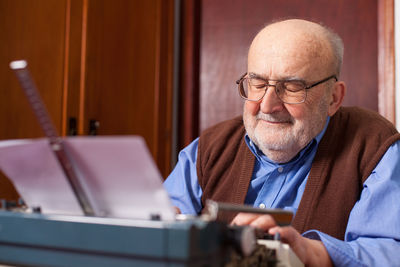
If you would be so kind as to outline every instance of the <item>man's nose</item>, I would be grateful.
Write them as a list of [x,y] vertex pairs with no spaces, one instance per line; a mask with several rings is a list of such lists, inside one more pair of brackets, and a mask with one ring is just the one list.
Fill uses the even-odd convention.
[[268,85],[264,96],[260,104],[260,111],[267,114],[273,113],[279,111],[281,111],[284,107],[283,108],[283,103],[277,95],[275,89],[276,91],[275,85]]

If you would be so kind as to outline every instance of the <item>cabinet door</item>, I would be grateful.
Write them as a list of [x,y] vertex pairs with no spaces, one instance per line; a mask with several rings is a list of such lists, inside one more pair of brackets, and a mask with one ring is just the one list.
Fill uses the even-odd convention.
[[[127,0],[0,0],[0,32],[2,40],[0,47],[0,140],[10,139],[43,137],[44,135],[14,75],[8,67],[10,61],[18,59],[26,59],[47,108],[60,135],[67,135],[71,132],[69,128],[69,118],[75,118],[77,122],[76,134],[89,135],[89,120],[97,120],[100,124],[96,134],[103,135],[143,135],[164,177],[170,172],[172,90],[173,30],[174,0],[151,0],[147,1]],[[0,175],[0,198],[12,199],[17,197],[17,193],[6,179]]]
[[85,90],[82,101],[84,107],[82,111],[84,121],[80,121],[84,135],[90,132],[90,121],[98,123],[97,135],[140,135],[144,137],[151,152],[164,176],[168,174],[170,170],[172,95],[173,9],[173,1],[157,0],[136,1],[128,0],[97,0],[89,2],[87,14],[85,73]]
[[57,129],[61,131],[63,107],[62,103],[63,97],[63,80],[65,37],[65,27],[66,1],[42,0],[38,1],[32,0],[0,0],[0,32],[1,36],[0,51],[0,139],[7,139],[41,137],[43,133],[13,73],[9,68],[9,63],[13,60],[24,59],[28,60],[30,70],[33,75],[38,88]]
[[[42,137],[43,133],[13,73],[9,68],[10,60],[27,59],[29,63],[29,67],[44,101],[58,130],[61,131],[63,107],[63,74],[64,62],[66,1],[60,0],[56,1],[50,0],[0,0],[0,34],[1,38],[0,47],[0,140],[8,139]],[[8,180],[0,175],[0,198],[14,199],[18,196]]]

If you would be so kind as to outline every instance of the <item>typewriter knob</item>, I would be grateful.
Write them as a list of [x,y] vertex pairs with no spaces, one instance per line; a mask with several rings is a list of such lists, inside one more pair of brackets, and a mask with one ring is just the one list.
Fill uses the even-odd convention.
[[230,230],[229,238],[235,249],[244,256],[248,256],[252,254],[256,247],[257,241],[255,228],[247,226],[243,227],[244,226],[232,226],[231,225]]

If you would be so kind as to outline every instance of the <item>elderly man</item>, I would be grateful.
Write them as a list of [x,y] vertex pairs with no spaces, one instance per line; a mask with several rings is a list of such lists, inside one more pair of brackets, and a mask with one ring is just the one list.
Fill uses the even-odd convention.
[[374,112],[358,108],[346,108],[341,106],[346,90],[344,82],[338,80],[344,48],[341,39],[333,32],[318,24],[302,20],[287,20],[271,24],[260,31],[249,48],[247,73],[238,80],[240,94],[245,100],[243,117],[223,122],[203,132],[201,136],[180,153],[178,164],[165,183],[172,200],[182,213],[197,214],[202,211],[206,199],[213,199],[217,201],[246,204],[261,207],[290,209],[295,215],[290,227],[278,227],[272,217],[267,215],[239,214],[231,222],[240,225],[252,225],[273,233],[280,232],[283,242],[288,243],[303,262],[308,266],[392,266],[400,263],[400,136],[391,124]]

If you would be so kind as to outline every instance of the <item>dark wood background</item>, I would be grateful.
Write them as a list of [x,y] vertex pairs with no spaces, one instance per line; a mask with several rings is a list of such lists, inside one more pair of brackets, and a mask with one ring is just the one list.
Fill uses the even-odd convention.
[[[266,24],[266,19],[271,20],[287,17],[292,18],[304,18],[323,23],[336,31],[343,39],[345,46],[345,56],[341,78],[347,83],[349,89],[343,105],[355,105],[362,106],[378,111],[378,105],[377,96],[378,89],[377,70],[377,0],[342,0],[290,1],[271,0],[266,2],[261,0],[243,1],[221,0],[223,1],[202,0],[201,50],[200,63],[200,131],[219,121],[241,113],[243,102],[238,96],[235,82],[247,69],[247,51],[253,37]],[[228,5],[230,12],[225,12]]]
[[[0,140],[42,137],[42,132],[13,74],[7,66],[11,60],[26,59],[47,107],[56,126],[61,135],[75,134],[89,135],[89,120],[99,121],[98,135],[117,135],[136,134],[144,136],[148,146],[163,176],[166,177],[173,167],[174,153],[198,136],[203,129],[219,121],[241,114],[243,104],[237,93],[235,81],[246,69],[247,50],[252,38],[266,23],[279,18],[303,18],[321,22],[332,28],[342,36],[345,44],[345,57],[341,79],[347,83],[349,90],[344,104],[362,106],[378,111],[394,123],[394,107],[393,0],[217,0],[56,0],[0,0]],[[178,102],[173,103],[174,56],[174,46],[179,44],[179,66]],[[2,177],[0,181],[0,198],[14,199],[18,196],[8,181]],[[181,17],[178,27],[180,38],[179,43],[174,43],[174,18]],[[179,112],[177,127],[173,128],[173,107],[178,108]],[[173,146],[171,139],[175,130],[179,144]],[[76,119],[76,127],[71,130],[70,118]],[[180,14],[174,11],[180,2]]]
[[[284,1],[276,0],[253,0],[249,1],[241,0],[204,0],[200,1],[189,1],[184,6],[184,17],[186,25],[194,25],[184,34],[193,32],[200,44],[193,47],[183,55],[186,60],[191,59],[183,68],[183,73],[188,73],[197,80],[193,84],[183,83],[186,96],[181,103],[185,134],[182,139],[182,146],[186,145],[204,129],[218,122],[242,113],[243,102],[238,95],[235,80],[245,72],[247,67],[247,51],[253,37],[260,30],[270,21],[285,18],[302,18],[322,23],[331,28],[342,37],[345,45],[344,60],[341,78],[348,85],[348,89],[344,104],[362,106],[380,112],[390,120],[394,122],[394,108],[393,95],[394,89],[393,22],[393,1],[379,0],[339,0],[335,1],[327,0],[288,0]],[[199,98],[198,106],[191,104],[193,95]],[[199,65],[199,70],[195,69]]]

